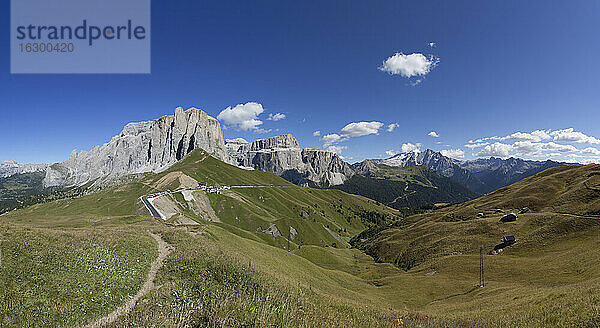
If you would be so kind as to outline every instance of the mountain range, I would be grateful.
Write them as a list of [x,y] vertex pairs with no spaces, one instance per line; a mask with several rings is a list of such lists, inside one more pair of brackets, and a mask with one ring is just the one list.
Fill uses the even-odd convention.
[[13,160],[8,160],[0,163],[0,178],[9,177],[16,174],[31,173],[45,171],[49,165],[45,164],[22,164],[17,162]]
[[430,168],[445,176],[450,178],[467,187],[474,192],[481,194],[485,194],[506,186],[538,173],[552,167],[570,165],[567,163],[556,162],[551,160],[543,161],[536,161],[513,158],[503,159],[494,157],[465,161],[461,161],[444,156],[439,152],[428,149],[424,151],[415,151],[403,153],[381,160],[374,160],[375,162],[391,166],[403,167],[415,165],[422,165]]
[[[193,108],[186,110],[178,106],[173,115],[167,115],[154,120],[127,124],[120,133],[104,144],[87,151],[74,150],[68,160],[50,165],[42,164],[19,164],[13,161],[0,163],[0,176],[6,177],[14,174],[45,171],[43,183],[45,187],[64,186],[105,185],[129,176],[151,172],[158,173],[167,169],[192,151],[200,148],[223,162],[247,169],[274,173],[295,184],[307,187],[335,188],[377,199],[395,207],[413,206],[441,202],[461,202],[506,186],[549,168],[567,164],[551,161],[533,161],[514,158],[504,159],[494,157],[469,161],[461,161],[450,158],[430,149],[403,153],[388,158],[367,161],[350,165],[336,154],[325,150],[301,147],[297,139],[290,134],[281,135],[249,142],[241,138],[225,140],[218,120],[199,109]],[[372,186],[375,182],[387,184],[385,190],[392,193],[384,196]],[[404,167],[422,166],[429,169],[409,170],[402,172]],[[411,185],[402,177],[413,176]],[[419,175],[420,182],[415,183],[415,174]],[[466,187],[469,191],[461,189],[458,185]]]

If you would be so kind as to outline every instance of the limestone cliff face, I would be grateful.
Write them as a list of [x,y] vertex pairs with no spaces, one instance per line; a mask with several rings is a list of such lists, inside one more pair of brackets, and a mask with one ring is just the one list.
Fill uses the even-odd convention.
[[268,149],[287,148],[300,148],[299,144],[296,138],[289,134],[287,134],[278,136],[264,139],[256,140],[250,144],[250,151],[256,151]]
[[230,155],[236,159],[238,166],[249,167],[258,170],[275,173],[296,184],[304,186],[329,186],[341,184],[353,174],[352,168],[336,154],[318,149],[301,149],[298,142],[291,134],[259,140],[249,143],[236,139],[227,141],[227,147]]
[[116,178],[130,174],[148,172],[159,172],[165,170],[194,149],[201,148],[225,162],[232,163],[232,159],[227,152],[220,125],[218,121],[201,110],[193,108],[184,111],[182,107],[175,109],[175,114],[162,117],[152,121],[140,122],[127,124],[119,135],[115,136],[108,142],[101,146],[95,146],[89,151],[73,152],[68,160],[51,165],[47,170],[44,182],[46,186],[69,185],[81,185],[96,179],[110,177]]

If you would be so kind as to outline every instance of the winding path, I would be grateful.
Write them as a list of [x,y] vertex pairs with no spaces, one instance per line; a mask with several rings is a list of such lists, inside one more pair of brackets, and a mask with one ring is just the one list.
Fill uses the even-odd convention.
[[164,259],[169,255],[172,250],[171,246],[168,244],[158,235],[151,233],[150,234],[156,241],[158,245],[158,256],[151,265],[147,278],[141,288],[133,298],[104,317],[100,318],[94,322],[83,327],[86,328],[98,328],[114,322],[118,317],[129,312],[143,296],[154,288],[154,280],[158,270],[162,267]]

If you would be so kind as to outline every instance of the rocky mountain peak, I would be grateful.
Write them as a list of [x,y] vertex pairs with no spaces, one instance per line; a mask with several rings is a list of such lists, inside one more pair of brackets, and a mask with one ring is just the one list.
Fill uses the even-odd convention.
[[378,168],[374,161],[368,159],[361,162],[353,164],[351,167],[354,171],[355,173],[364,175],[368,175],[374,173],[378,171]]
[[227,146],[230,155],[236,160],[236,164],[241,167],[250,167],[258,170],[275,173],[292,182],[304,186],[328,186],[340,184],[353,175],[352,169],[337,154],[319,149],[302,149],[295,137],[290,134],[278,136],[257,140],[249,144],[240,142],[228,141]]
[[81,185],[99,178],[114,178],[130,174],[148,172],[159,172],[169,167],[194,149],[201,148],[216,157],[231,164],[231,158],[226,150],[219,121],[203,111],[193,107],[187,110],[177,107],[173,115],[167,115],[151,121],[137,122],[127,124],[119,135],[114,136],[111,140],[101,146],[94,146],[90,151],[74,151],[68,160],[53,165],[48,168],[44,182],[45,186],[68,185]]
[[283,135],[257,140],[251,143],[250,150],[254,151],[266,149],[289,148],[301,148],[296,138],[290,134]]

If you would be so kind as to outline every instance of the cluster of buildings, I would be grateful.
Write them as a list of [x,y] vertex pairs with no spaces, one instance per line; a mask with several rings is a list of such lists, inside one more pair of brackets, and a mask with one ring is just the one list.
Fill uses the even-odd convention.
[[200,186],[193,188],[189,188],[181,189],[173,191],[169,189],[159,192],[151,194],[144,195],[144,197],[153,198],[169,194],[176,193],[184,191],[202,191],[206,192],[211,193],[221,194],[223,190],[227,190],[231,189],[231,186],[210,186],[205,183],[201,183]]
[[[221,194],[223,190],[228,190],[232,188],[229,186],[209,186],[205,183],[203,183],[198,187],[194,188],[182,189],[185,190],[189,190],[191,191],[195,190],[204,191],[210,193],[212,193]],[[180,190],[178,191],[183,191],[181,190]]]

